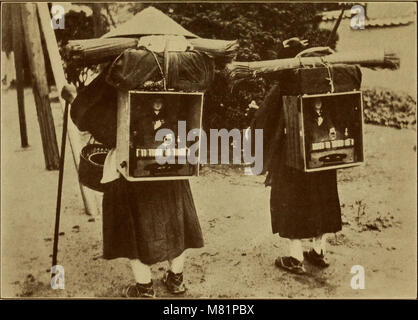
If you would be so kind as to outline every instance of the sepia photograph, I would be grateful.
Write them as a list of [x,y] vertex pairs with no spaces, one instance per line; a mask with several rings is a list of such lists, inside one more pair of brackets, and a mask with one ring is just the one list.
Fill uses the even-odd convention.
[[[1,2],[1,163],[0,300],[65,299],[128,299],[162,300],[159,316],[257,315],[260,310],[248,301],[231,305],[227,300],[374,299],[417,299],[417,3],[412,1],[335,2],[265,1]],[[185,303],[189,300],[210,300],[201,309]]]

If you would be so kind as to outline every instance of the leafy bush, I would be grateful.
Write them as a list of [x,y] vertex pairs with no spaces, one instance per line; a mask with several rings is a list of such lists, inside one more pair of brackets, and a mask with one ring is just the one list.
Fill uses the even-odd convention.
[[416,125],[416,102],[409,94],[396,92],[386,89],[368,89],[363,92],[364,112],[364,119],[366,123],[371,123],[390,127],[401,128],[407,128]]

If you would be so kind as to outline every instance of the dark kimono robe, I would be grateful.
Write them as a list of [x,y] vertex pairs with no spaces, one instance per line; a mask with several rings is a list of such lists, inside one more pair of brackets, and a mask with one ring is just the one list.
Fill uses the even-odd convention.
[[284,147],[285,141],[283,134],[284,122],[282,110],[282,98],[279,87],[275,85],[266,97],[263,106],[258,110],[253,127],[264,129],[264,168],[268,173],[265,184],[271,186],[270,205],[272,231],[285,238],[296,239],[310,238],[326,233],[333,233],[341,230],[341,213],[337,187],[336,171],[332,170],[312,173],[304,173],[285,165],[286,152]]
[[137,259],[146,264],[151,264],[172,259],[178,256],[186,249],[203,247],[203,238],[190,187],[187,180],[145,182],[129,182],[122,177],[114,181],[105,184],[105,189],[103,199],[103,258],[108,259],[123,257],[131,259]]

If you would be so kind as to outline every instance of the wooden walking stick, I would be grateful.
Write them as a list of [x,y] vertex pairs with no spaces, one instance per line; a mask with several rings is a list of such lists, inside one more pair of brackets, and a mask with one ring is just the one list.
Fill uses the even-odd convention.
[[[59,237],[59,224],[60,220],[61,204],[62,190],[64,169],[65,157],[65,153],[67,133],[68,117],[69,106],[75,98],[76,92],[75,88],[69,85],[63,87],[61,94],[62,97],[65,101],[65,106],[63,120],[62,138],[60,159],[59,166],[59,173],[58,188],[56,208],[55,226],[54,233],[54,238],[52,260],[52,271],[57,264],[58,243]],[[55,273],[54,270],[51,274],[51,277],[54,277]]]

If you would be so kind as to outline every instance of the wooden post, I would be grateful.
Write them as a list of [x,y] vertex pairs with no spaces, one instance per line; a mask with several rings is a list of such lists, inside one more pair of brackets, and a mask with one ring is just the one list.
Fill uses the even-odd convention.
[[10,6],[12,13],[13,18],[11,22],[13,27],[12,33],[13,35],[13,46],[14,58],[16,73],[16,84],[17,96],[19,119],[20,128],[21,144],[22,148],[28,147],[28,142],[24,102],[24,70],[23,66],[24,52],[24,40],[22,27],[21,12],[19,6],[15,4]]
[[49,90],[41,40],[41,36],[38,21],[37,8],[35,3],[26,3],[21,5],[21,14],[24,29],[24,33],[27,55],[31,71],[33,91],[34,94],[43,147],[46,166],[47,170],[57,170],[59,167],[59,155],[56,134],[49,99]]
[[104,33],[104,30],[103,25],[101,19],[102,18],[101,11],[103,3],[93,3],[91,4],[92,8],[93,28],[94,37],[97,38],[101,37]]
[[[61,95],[62,89],[67,83],[62,65],[62,62],[54,32],[51,26],[51,17],[48,8],[47,3],[38,3],[38,12],[40,20],[41,29],[43,33],[49,58],[53,73],[63,112],[65,109],[65,101]],[[76,171],[78,172],[80,157],[82,146],[80,134],[74,123],[72,122],[71,118],[68,118],[68,136],[71,148]],[[96,200],[99,196],[97,192],[89,189],[81,184],[79,184],[82,197],[86,211],[89,215],[99,215],[101,208],[100,201]]]

